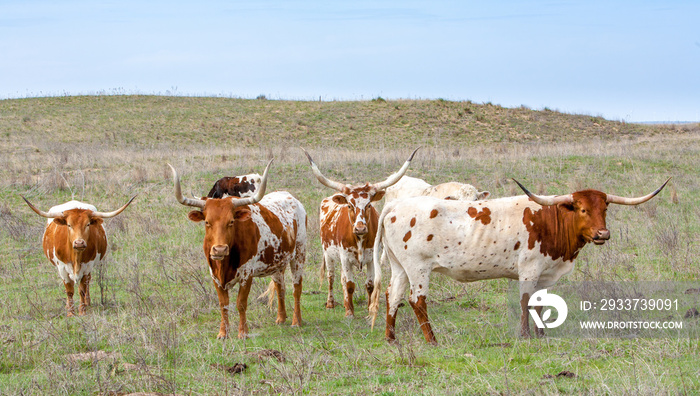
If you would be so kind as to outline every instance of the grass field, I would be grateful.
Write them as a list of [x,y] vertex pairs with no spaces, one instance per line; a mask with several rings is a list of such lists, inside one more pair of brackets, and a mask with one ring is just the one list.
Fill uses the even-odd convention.
[[[379,181],[399,168],[413,148],[422,146],[407,174],[431,182],[462,181],[490,191],[492,199],[521,193],[509,178],[514,177],[538,193],[559,194],[590,187],[625,197],[647,194],[672,175],[672,182],[656,199],[637,207],[610,206],[607,223],[613,237],[603,246],[585,246],[573,271],[565,280],[667,280],[700,282],[700,126],[640,125],[609,121],[596,117],[465,102],[429,101],[297,102],[211,98],[128,96],[98,96],[0,100],[0,395],[77,394],[121,395],[139,391],[187,395],[272,394],[601,394],[695,394],[700,392],[700,347],[697,339],[520,339],[507,307],[508,280],[462,284],[434,273],[428,303],[439,346],[426,345],[411,308],[399,309],[396,346],[384,342],[383,323],[372,332],[365,317],[367,296],[356,292],[356,320],[343,319],[343,308],[324,309],[326,285],[319,282],[318,206],[332,192],[316,182],[299,147],[307,148],[327,176],[349,182]],[[310,242],[302,300],[303,327],[278,326],[265,302],[251,298],[248,314],[252,336],[245,340],[216,340],[219,322],[218,300],[202,253],[203,227],[186,219],[188,210],[174,200],[168,162],[177,167],[186,194],[204,195],[218,177],[262,171],[268,158],[275,156],[268,189],[291,191],[308,210]],[[92,306],[85,317],[66,318],[63,283],[40,249],[45,221],[23,204],[22,194],[43,210],[73,198],[94,204],[100,210],[114,210],[137,193],[136,201],[122,214],[105,222],[110,248],[103,266],[95,269],[91,286]],[[268,279],[257,279],[250,296],[264,292]],[[242,373],[231,373],[238,362],[248,365]],[[341,300],[341,287],[336,283],[336,300]],[[556,376],[565,370],[576,376]]]

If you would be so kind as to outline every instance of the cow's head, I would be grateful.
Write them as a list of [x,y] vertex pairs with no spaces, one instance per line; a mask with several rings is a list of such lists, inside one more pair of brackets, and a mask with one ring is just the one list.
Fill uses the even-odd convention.
[[353,228],[354,235],[363,236],[369,232],[367,225],[367,218],[369,217],[370,203],[381,200],[385,193],[385,189],[398,182],[406,172],[418,148],[413,152],[400,169],[400,170],[390,176],[384,181],[373,184],[368,183],[354,186],[334,181],[329,179],[322,174],[306,150],[302,149],[306,155],[311,165],[312,171],[321,184],[339,192],[333,195],[332,199],[336,204],[348,206],[348,212]]
[[263,198],[266,188],[268,173],[272,160],[270,160],[264,172],[259,188],[254,196],[245,198],[229,197],[219,199],[215,198],[193,199],[183,197],[181,191],[179,177],[175,169],[169,164],[173,174],[175,197],[183,205],[199,208],[199,210],[193,210],[188,215],[189,219],[195,222],[205,222],[205,234],[204,247],[209,246],[208,257],[213,260],[222,260],[229,255],[229,247],[232,243],[237,223],[250,219],[251,215],[248,205],[255,204]]
[[110,212],[100,212],[87,209],[71,209],[59,212],[45,212],[38,209],[24,197],[22,197],[32,210],[41,216],[48,218],[52,218],[54,223],[60,226],[64,226],[68,228],[69,241],[73,249],[77,252],[81,252],[85,250],[90,242],[90,227],[100,226],[105,218],[111,218],[121,213],[135,199],[134,195],[127,203],[117,210]]
[[606,226],[606,212],[609,204],[637,205],[646,202],[655,196],[663,189],[670,179],[670,177],[663,185],[650,194],[641,197],[633,198],[620,197],[595,190],[585,190],[566,195],[556,196],[540,196],[532,193],[516,180],[513,179],[530,198],[537,203],[544,206],[556,205],[562,210],[572,215],[574,232],[587,243],[592,242],[598,245],[604,244],[610,237],[610,233]]

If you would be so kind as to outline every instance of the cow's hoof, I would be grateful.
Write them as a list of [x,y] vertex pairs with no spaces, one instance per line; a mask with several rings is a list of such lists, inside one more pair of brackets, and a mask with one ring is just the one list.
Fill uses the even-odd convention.
[[67,317],[73,317],[76,315],[72,312],[68,312],[67,315]]
[[286,318],[279,318],[279,316],[276,320],[276,324],[278,325],[283,324],[286,320]]
[[228,338],[227,334],[226,332],[222,332],[220,331],[217,336],[217,339],[224,339]]
[[329,309],[333,309],[336,305],[335,302],[331,301],[328,301],[325,306],[325,308]]
[[246,333],[239,333],[238,335],[238,339],[246,339],[248,338],[248,334]]

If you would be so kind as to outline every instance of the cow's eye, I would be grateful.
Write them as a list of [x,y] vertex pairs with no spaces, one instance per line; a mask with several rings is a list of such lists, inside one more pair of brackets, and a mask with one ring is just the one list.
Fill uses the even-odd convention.
[[586,213],[586,211],[587,210],[583,209],[582,208],[581,213]]
[[72,229],[72,225],[71,224],[67,224],[67,227],[71,229]]
[[212,225],[207,221],[205,221],[205,225],[206,227],[210,227]]
[[232,220],[228,223],[228,227],[233,227],[235,223],[235,222],[236,221]]

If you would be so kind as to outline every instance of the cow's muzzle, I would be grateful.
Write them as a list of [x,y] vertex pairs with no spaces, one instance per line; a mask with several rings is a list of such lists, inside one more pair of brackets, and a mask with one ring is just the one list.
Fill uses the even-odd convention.
[[594,244],[599,245],[606,243],[604,242],[610,239],[610,234],[609,230],[605,229],[601,229],[603,230],[598,230],[594,236],[593,239]]
[[210,258],[213,260],[222,260],[227,256],[229,255],[229,249],[228,245],[216,245],[211,247],[210,254]]
[[83,251],[87,248],[87,244],[85,240],[81,239],[78,239],[73,242],[73,249],[77,250],[78,251]]
[[367,234],[368,233],[368,229],[366,225],[362,224],[361,225],[355,226],[354,229],[354,234],[358,236],[363,236]]

